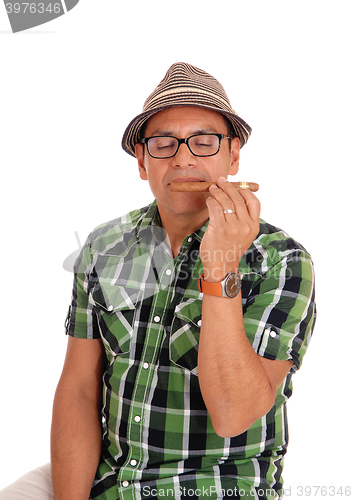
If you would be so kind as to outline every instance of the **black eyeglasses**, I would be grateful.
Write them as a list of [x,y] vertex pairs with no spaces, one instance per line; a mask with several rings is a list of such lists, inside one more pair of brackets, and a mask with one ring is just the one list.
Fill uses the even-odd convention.
[[185,143],[192,154],[199,157],[206,157],[215,155],[220,151],[221,140],[225,138],[232,140],[233,136],[220,134],[197,134],[185,139],[181,139],[171,136],[158,136],[145,138],[141,139],[141,143],[146,144],[148,152],[152,158],[163,159],[170,158],[177,154],[178,151],[181,144]]

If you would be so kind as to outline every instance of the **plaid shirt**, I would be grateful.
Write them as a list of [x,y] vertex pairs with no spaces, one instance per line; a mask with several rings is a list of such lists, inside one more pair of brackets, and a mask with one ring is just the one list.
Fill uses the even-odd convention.
[[202,315],[202,294],[198,292],[197,279],[203,271],[198,249],[207,225],[185,238],[179,254],[173,260],[155,203],[103,225],[90,234],[76,263],[73,296],[67,319],[66,330],[69,335],[81,338],[101,338],[105,347],[106,363],[103,378],[103,399],[102,403],[103,441],[101,458],[91,493],[91,499],[122,500],[153,498],[187,499],[200,497],[221,498],[280,498],[282,491],[281,473],[288,440],[286,402],[291,395],[291,377],[300,365],[310,339],[315,319],[313,269],[310,257],[304,248],[279,229],[261,221],[260,232],[241,261],[243,315],[247,336],[256,353],[269,359],[292,360],[294,365],[278,391],[275,403],[271,410],[242,434],[232,438],[222,438],[215,433],[201,394],[198,381],[197,355]]

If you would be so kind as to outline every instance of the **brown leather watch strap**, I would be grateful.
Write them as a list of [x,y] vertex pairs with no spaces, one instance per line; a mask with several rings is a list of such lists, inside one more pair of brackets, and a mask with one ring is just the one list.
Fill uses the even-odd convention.
[[202,274],[198,279],[198,288],[201,293],[206,293],[204,294],[222,297],[223,296],[222,291],[222,287],[221,282],[209,282],[204,280],[204,274]]

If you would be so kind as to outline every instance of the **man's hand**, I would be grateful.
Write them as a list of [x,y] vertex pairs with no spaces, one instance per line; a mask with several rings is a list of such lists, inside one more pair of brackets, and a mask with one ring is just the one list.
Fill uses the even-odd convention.
[[[222,280],[228,273],[237,270],[241,257],[251,245],[259,230],[260,202],[253,193],[246,189],[238,189],[221,176],[217,182],[217,186],[213,185],[209,190],[211,196],[206,201],[209,211],[209,224],[200,246],[200,257],[204,267],[205,280],[217,282]],[[231,210],[235,213],[224,214],[224,210]]]

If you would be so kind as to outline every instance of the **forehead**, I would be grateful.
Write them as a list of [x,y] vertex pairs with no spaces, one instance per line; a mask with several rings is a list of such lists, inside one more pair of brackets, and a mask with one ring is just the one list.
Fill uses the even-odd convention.
[[222,114],[215,111],[193,106],[180,106],[166,109],[155,114],[148,120],[145,126],[145,136],[147,137],[156,133],[165,132],[177,134],[181,131],[188,133],[193,133],[199,131],[204,131],[208,130],[217,133],[227,133],[227,122],[225,118]]

